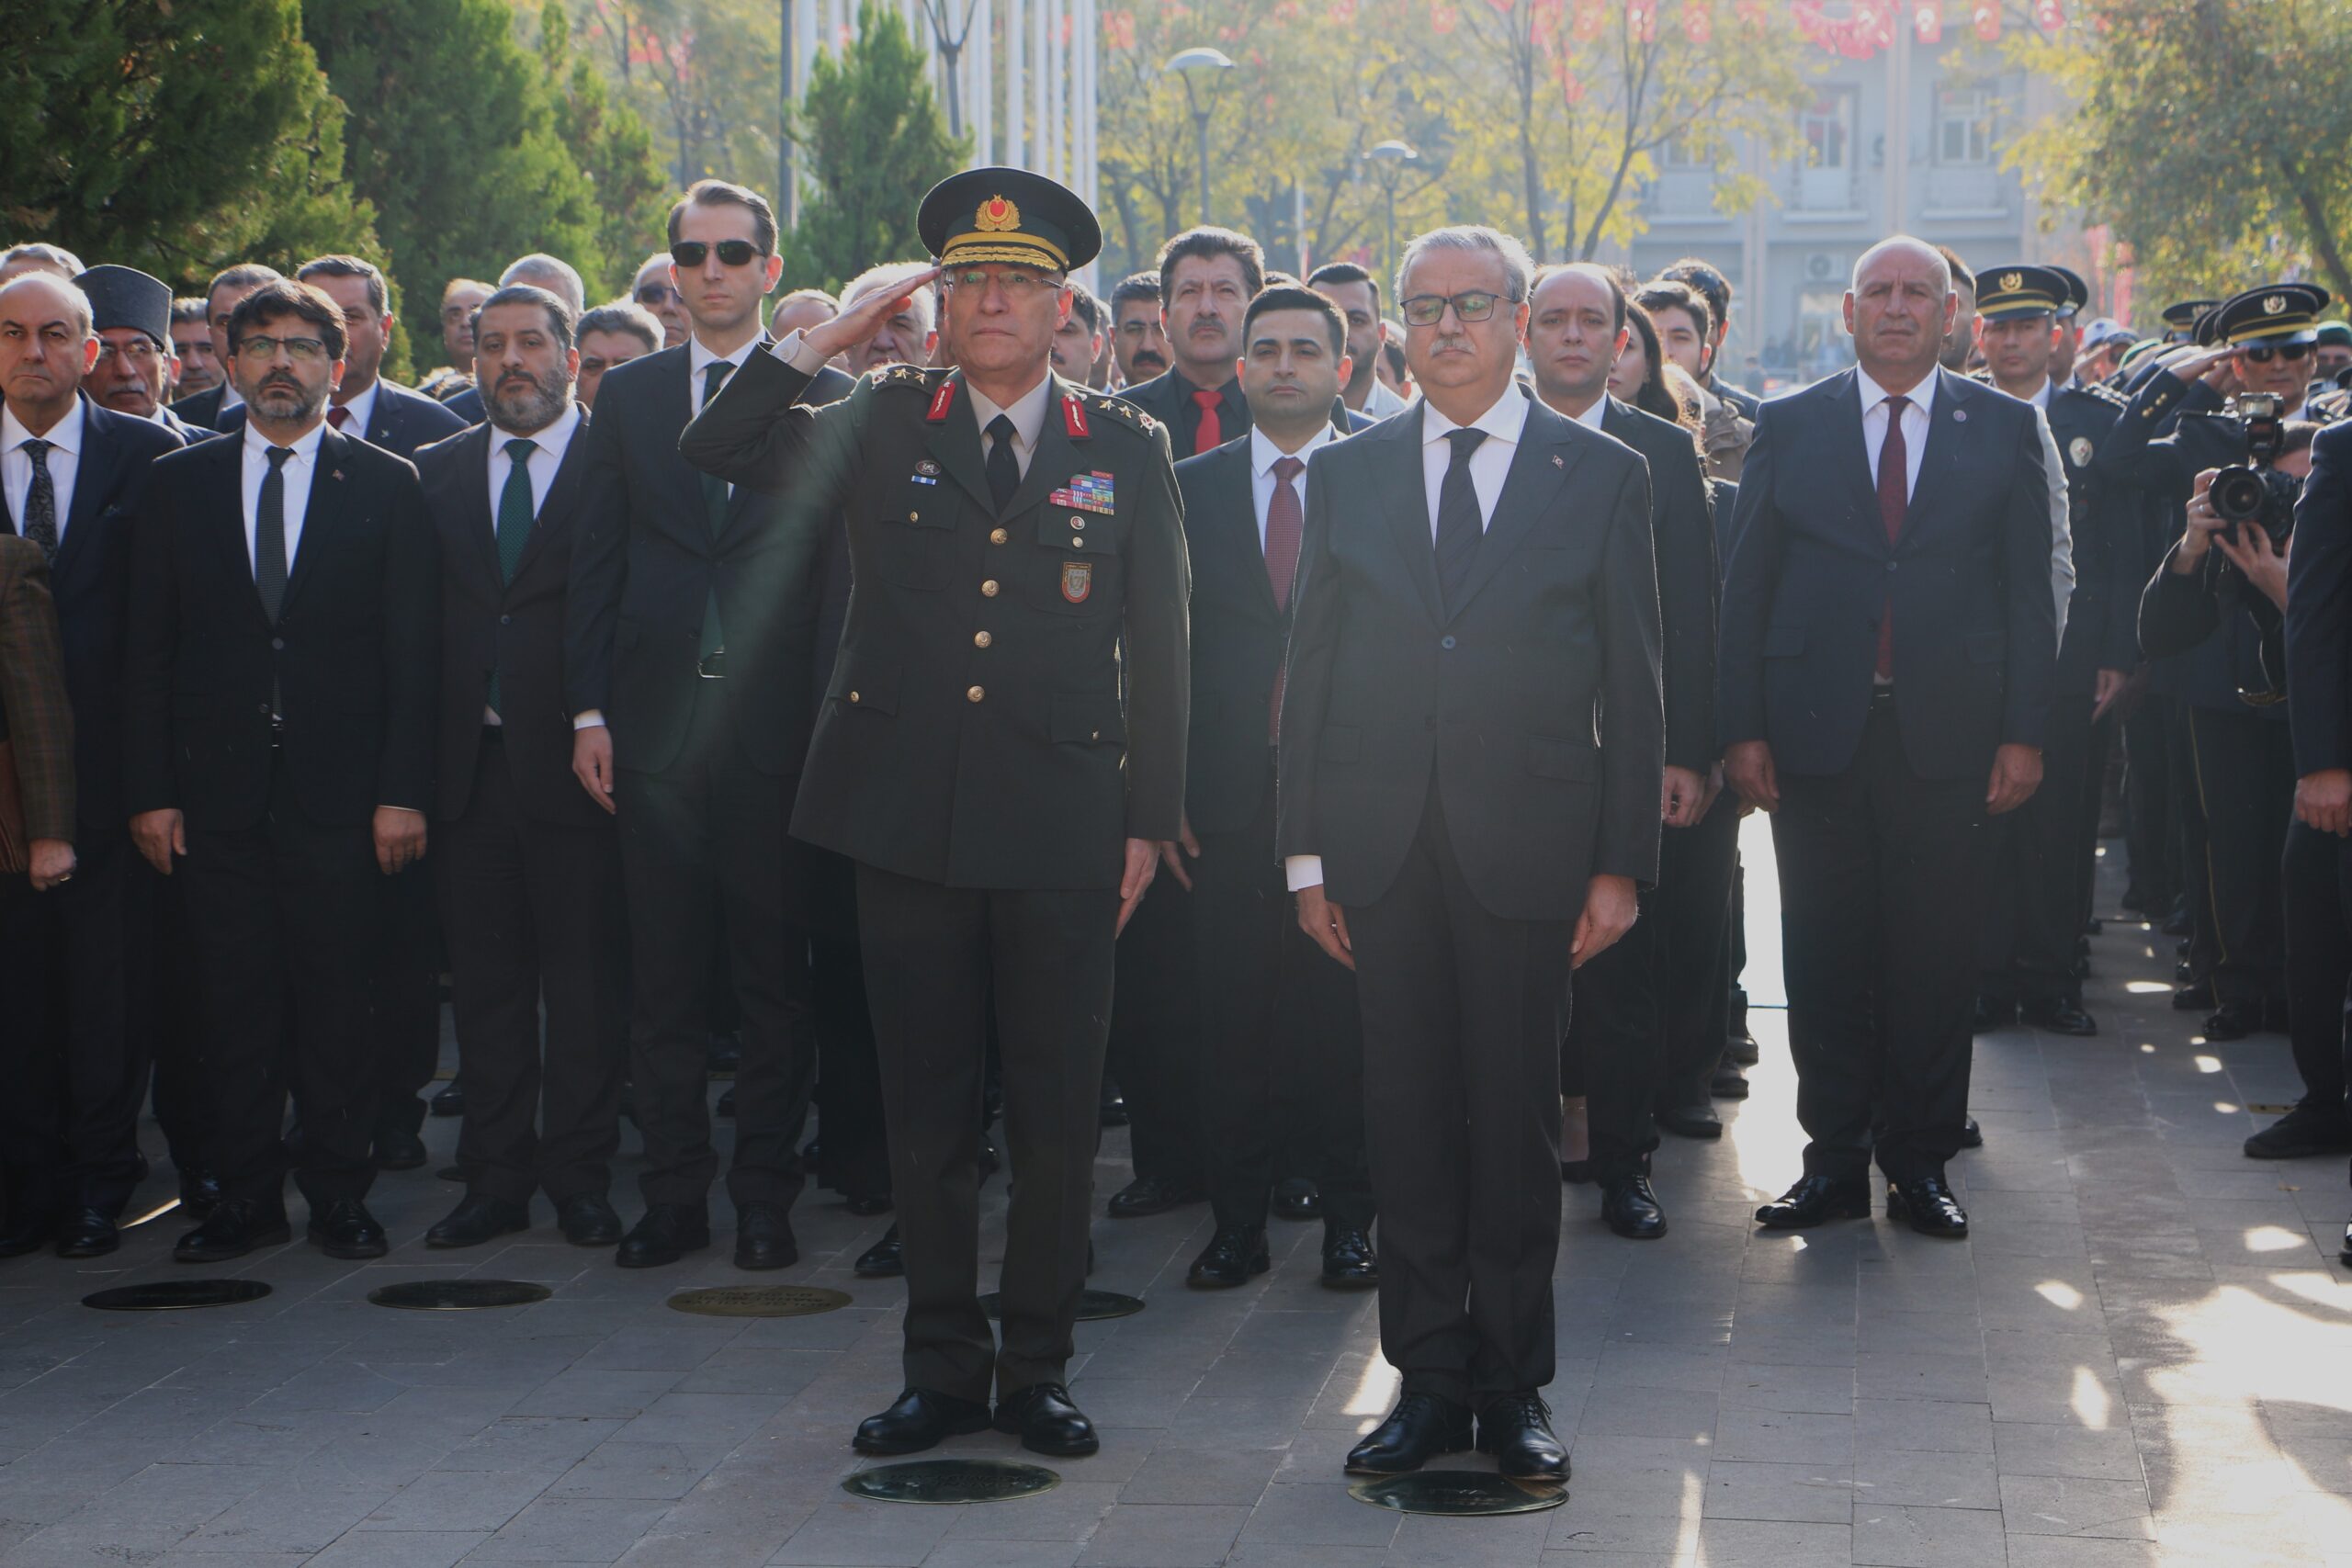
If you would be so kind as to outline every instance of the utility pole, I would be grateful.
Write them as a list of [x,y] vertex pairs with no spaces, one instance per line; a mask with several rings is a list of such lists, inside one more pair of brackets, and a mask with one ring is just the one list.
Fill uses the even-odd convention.
[[791,117],[795,109],[796,0],[780,0],[780,41],[778,171],[778,203],[785,229],[797,228],[799,203],[797,182],[795,142],[791,133]]

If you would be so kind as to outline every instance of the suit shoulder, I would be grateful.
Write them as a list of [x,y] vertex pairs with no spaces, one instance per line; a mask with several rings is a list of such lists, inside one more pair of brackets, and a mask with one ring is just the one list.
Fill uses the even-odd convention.
[[91,427],[120,444],[134,459],[152,458],[181,449],[189,443],[176,431],[152,419],[119,414],[90,403],[85,416]]
[[689,352],[686,346],[681,345],[637,357],[607,370],[598,388],[598,400],[603,400],[617,390],[625,400],[644,394],[666,374],[682,375]]
[[469,445],[476,444],[482,438],[476,434],[486,427],[469,427],[460,425],[456,431],[440,436],[417,449],[411,459],[421,477],[429,477],[439,468],[452,463],[461,461]]
[[440,402],[395,383],[383,382],[379,391],[407,419],[437,434],[451,434],[468,428],[466,422]]
[[334,466],[347,469],[355,474],[396,481],[402,477],[413,483],[417,477],[416,465],[408,458],[368,442],[345,437],[344,451]]

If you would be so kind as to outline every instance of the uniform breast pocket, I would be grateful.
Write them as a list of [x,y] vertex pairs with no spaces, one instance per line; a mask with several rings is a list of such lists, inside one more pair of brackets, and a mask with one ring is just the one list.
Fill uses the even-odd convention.
[[874,572],[883,580],[899,587],[922,591],[941,591],[948,586],[953,570],[957,503],[945,485],[922,486],[903,486],[866,533]]
[[1033,607],[1048,613],[1079,617],[1116,614],[1118,576],[1122,565],[1113,519],[1098,515],[1054,513],[1039,520],[1035,526],[1034,558],[1028,571],[1027,596]]

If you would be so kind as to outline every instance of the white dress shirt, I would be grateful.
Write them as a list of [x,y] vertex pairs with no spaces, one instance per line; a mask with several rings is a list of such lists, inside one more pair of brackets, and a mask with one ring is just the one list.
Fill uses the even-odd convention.
[[[1905,441],[1906,503],[1912,493],[1921,469],[1939,377],[1933,372],[1903,395],[1910,400],[1903,412],[1902,430]],[[1890,394],[1858,366],[1856,374],[1860,398],[1863,436],[1870,472],[1875,488],[1889,423],[1888,399]]]
[[1608,395],[1605,390],[1600,396],[1596,397],[1583,412],[1570,417],[1573,422],[1596,432],[1603,432],[1603,423],[1608,402]]
[[2069,489],[2064,463],[2046,417],[2053,388],[2047,378],[2030,400],[2041,413],[2037,424],[2042,446],[2052,536],[2052,574],[2058,638],[2062,644],[2076,574],[2072,557]]
[[[722,355],[707,346],[698,336],[690,333],[687,344],[689,351],[689,390],[688,421],[699,412],[705,402],[705,378],[708,366],[722,361],[733,367],[729,378],[761,347],[757,336],[730,353]],[[729,481],[727,493],[731,497],[736,487]]]
[[[69,412],[40,438],[51,444],[44,457],[54,494],[59,545],[65,539],[78,468],[78,458],[85,443],[85,410],[78,395]],[[4,490],[8,517],[17,534],[21,534],[32,481],[32,456],[20,448],[33,435],[4,404],[0,404],[0,490]]]
[[491,518],[494,536],[498,509],[513,464],[505,450],[508,443],[518,438],[532,441],[537,447],[527,460],[534,518],[544,505],[549,489],[580,423],[579,404],[567,402],[564,412],[547,427],[526,435],[505,430],[492,423],[489,428],[488,479]]
[[1453,454],[1447,434],[1457,428],[1477,428],[1487,433],[1469,459],[1470,476],[1478,504],[1482,532],[1492,516],[1527,419],[1529,400],[1515,381],[1508,384],[1498,400],[1467,426],[1458,426],[1433,405],[1423,400],[1422,448],[1427,511],[1432,541],[1436,536],[1442,485]]
[[1362,412],[1367,417],[1376,422],[1405,411],[1411,404],[1375,376]]
[[[316,470],[319,449],[326,427],[322,420],[292,444],[293,457],[284,462],[281,472],[283,494],[284,555],[289,576],[297,559]],[[243,526],[250,567],[257,575],[256,517],[261,487],[270,468],[266,454],[273,444],[248,421],[243,430],[242,492]]]
[[367,389],[356,394],[342,405],[346,416],[338,432],[356,439],[366,439],[378,393],[381,384],[380,379],[370,382]]
[[[1304,463],[1317,450],[1336,438],[1337,432],[1327,423],[1318,426],[1315,434],[1295,453],[1285,453],[1254,423],[1250,434],[1250,455],[1254,511],[1261,556],[1266,547],[1269,510],[1277,484],[1273,465],[1283,457],[1293,457]],[[1292,480],[1304,513],[1307,478],[1303,470]]]
[[1024,479],[1043,431],[1050,401],[1051,379],[1049,368],[1034,387],[1015,399],[1011,407],[1001,406],[986,397],[966,378],[962,383],[971,400],[975,420],[979,429],[984,459],[993,452],[994,439],[987,434],[989,424],[1001,414],[1010,418],[1013,425],[1013,449],[1020,471]]

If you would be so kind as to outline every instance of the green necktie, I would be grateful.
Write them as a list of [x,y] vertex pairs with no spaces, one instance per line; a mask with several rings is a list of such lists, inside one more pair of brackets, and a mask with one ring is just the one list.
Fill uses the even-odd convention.
[[[533,495],[527,463],[537,448],[534,441],[514,437],[503,448],[510,459],[510,469],[501,491],[496,516],[496,544],[503,582],[510,582],[526,546],[534,522]],[[494,666],[491,677],[488,700],[491,710],[503,714],[497,673]]]
[[[729,497],[727,482],[706,472],[701,477],[708,532],[714,544],[724,528]],[[698,659],[707,660],[725,647],[714,578],[701,630]],[[705,408],[715,398],[734,367],[724,361],[715,361],[706,367],[703,402]]]

